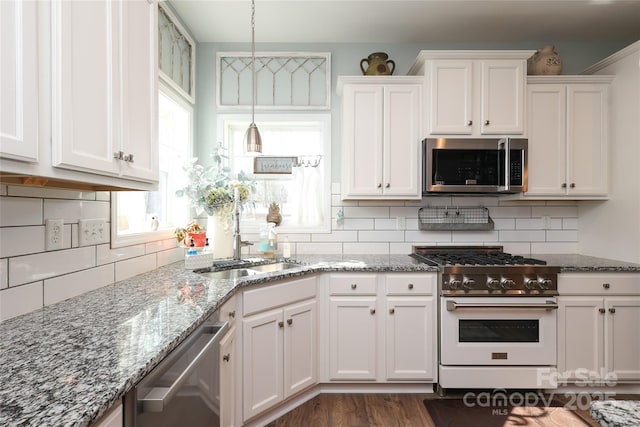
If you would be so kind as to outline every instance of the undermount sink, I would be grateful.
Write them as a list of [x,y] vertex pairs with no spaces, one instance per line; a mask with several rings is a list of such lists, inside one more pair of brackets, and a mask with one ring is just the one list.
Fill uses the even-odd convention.
[[288,262],[277,262],[277,263],[257,265],[249,267],[245,267],[218,271],[213,271],[197,272],[200,274],[208,278],[215,279],[234,279],[261,274],[282,271],[299,267],[302,265]]

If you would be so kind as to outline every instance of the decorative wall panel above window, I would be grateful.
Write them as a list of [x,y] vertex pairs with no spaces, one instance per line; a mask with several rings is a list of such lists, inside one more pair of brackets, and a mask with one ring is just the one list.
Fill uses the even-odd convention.
[[[256,109],[265,110],[330,110],[331,90],[331,60],[329,52],[311,53],[291,53],[287,52],[261,53],[256,52],[255,59],[256,85]],[[242,110],[249,109],[252,103],[251,84],[251,52],[217,52],[216,64],[217,107],[221,110]]]
[[195,83],[195,42],[190,36],[170,9],[160,1],[158,19],[158,62],[160,78],[192,103],[194,103]]

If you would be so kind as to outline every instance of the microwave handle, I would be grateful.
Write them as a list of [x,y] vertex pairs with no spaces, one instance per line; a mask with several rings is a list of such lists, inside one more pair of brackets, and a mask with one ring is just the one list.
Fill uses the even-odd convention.
[[511,165],[510,158],[510,138],[503,138],[498,141],[498,149],[505,151],[504,164],[504,182],[505,182],[504,186],[499,186],[497,190],[506,192],[510,190],[510,163]]

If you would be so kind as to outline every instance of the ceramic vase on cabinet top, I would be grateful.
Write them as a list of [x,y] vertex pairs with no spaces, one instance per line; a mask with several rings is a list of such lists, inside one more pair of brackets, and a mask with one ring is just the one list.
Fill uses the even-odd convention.
[[[387,54],[383,52],[377,52],[369,54],[368,58],[363,58],[360,62],[360,67],[364,75],[392,75],[395,69],[395,62],[389,59]],[[366,71],[363,65],[366,62],[368,65]]]
[[527,60],[527,75],[559,75],[562,70],[562,60],[560,56],[556,51],[554,45],[546,45],[540,49],[531,57]]

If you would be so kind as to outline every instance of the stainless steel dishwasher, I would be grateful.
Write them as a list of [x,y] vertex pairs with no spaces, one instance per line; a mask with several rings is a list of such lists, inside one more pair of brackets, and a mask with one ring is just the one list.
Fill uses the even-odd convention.
[[220,426],[219,389],[219,342],[229,327],[227,322],[217,322],[217,313],[213,314],[129,392],[125,396],[125,402],[124,427],[143,427],[184,426],[197,427],[201,426],[216,427]]

